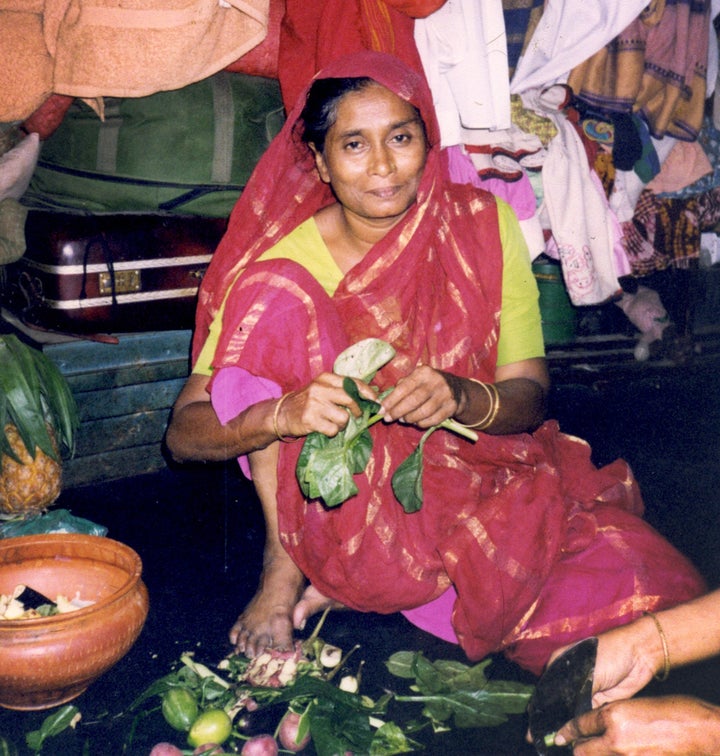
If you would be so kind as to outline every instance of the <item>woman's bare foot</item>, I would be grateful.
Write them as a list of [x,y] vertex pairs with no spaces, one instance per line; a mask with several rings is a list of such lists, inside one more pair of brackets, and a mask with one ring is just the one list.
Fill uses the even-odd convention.
[[344,605],[321,594],[319,590],[312,585],[308,585],[301,597],[297,602],[292,613],[293,626],[297,629],[302,630],[305,626],[307,619],[314,614],[323,611],[327,608],[336,609],[345,609]]
[[285,552],[272,558],[266,559],[261,577],[258,591],[230,630],[229,637],[237,652],[242,653],[249,657],[258,655],[267,648],[282,650],[291,650],[293,643],[293,612],[301,595],[304,583],[304,576]]

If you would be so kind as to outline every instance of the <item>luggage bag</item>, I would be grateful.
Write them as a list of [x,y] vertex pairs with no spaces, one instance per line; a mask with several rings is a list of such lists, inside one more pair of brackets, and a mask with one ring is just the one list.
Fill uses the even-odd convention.
[[278,81],[239,73],[221,72],[183,88],[138,98],[104,98],[104,120],[80,99],[73,102],[59,126],[42,144],[40,159],[22,203],[36,209],[100,213],[143,212],[220,217],[228,216],[256,164],[285,121]]
[[0,295],[3,305],[28,326],[73,333],[130,332],[193,328],[198,285],[227,226],[227,219],[221,218],[156,214],[120,214],[96,215],[38,210],[30,210],[26,222],[27,251],[20,260],[3,268]]

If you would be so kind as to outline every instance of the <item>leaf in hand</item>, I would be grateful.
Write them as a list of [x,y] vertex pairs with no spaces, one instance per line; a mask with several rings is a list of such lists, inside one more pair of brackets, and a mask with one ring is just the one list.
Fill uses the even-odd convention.
[[377,338],[367,338],[356,343],[347,348],[336,358],[333,369],[336,374],[360,379],[369,383],[374,377],[377,371],[395,356],[395,350],[389,343]]
[[367,428],[356,435],[345,445],[346,457],[348,466],[353,474],[361,473],[365,470],[371,454],[372,448],[372,436]]
[[397,499],[407,513],[414,513],[421,509],[423,501],[423,494],[422,479],[424,466],[423,461],[423,450],[426,440],[438,426],[433,426],[424,433],[417,447],[398,467],[392,477],[391,483],[393,491]]
[[347,450],[343,447],[337,448],[328,447],[317,452],[313,458],[313,465],[315,473],[315,481],[320,497],[328,507],[335,507],[357,493],[358,489],[354,481],[352,472],[348,464],[348,457]]
[[302,492],[305,497],[313,499],[320,496],[319,490],[316,482],[317,478],[314,463],[314,455],[320,450],[326,447],[331,441],[327,436],[318,432],[313,432],[308,435],[305,440],[296,465],[296,475]]
[[345,377],[343,385],[345,390],[361,408],[362,414],[357,418],[350,415],[346,427],[333,438],[317,432],[309,434],[306,438],[296,466],[296,475],[302,491],[307,498],[315,499],[321,498],[327,507],[335,507],[357,493],[358,489],[353,479],[353,475],[362,472],[367,465],[372,449],[372,438],[368,429],[371,414],[376,412],[381,407],[378,403],[361,397],[352,379]]
[[380,410],[381,406],[378,402],[364,398],[360,393],[354,381],[350,377],[345,377],[343,381],[343,390],[357,403],[367,420],[372,413],[376,413]]

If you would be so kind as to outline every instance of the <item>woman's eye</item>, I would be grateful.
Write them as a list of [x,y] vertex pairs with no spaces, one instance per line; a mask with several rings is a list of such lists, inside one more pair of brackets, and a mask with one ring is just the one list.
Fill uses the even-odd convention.
[[357,140],[353,140],[355,141],[350,141],[344,144],[345,149],[349,150],[350,151],[355,151],[359,150],[361,146],[361,142]]
[[411,135],[406,133],[397,134],[392,137],[392,141],[397,144],[403,144],[411,141],[412,137]]

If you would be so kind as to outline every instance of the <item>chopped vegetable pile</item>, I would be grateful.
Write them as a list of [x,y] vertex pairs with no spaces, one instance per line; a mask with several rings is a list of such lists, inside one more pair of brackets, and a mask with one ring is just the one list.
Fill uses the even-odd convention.
[[91,605],[94,601],[85,601],[79,598],[79,593],[71,599],[63,595],[57,595],[54,601],[21,584],[16,586],[10,594],[0,594],[0,620],[6,620],[29,619],[67,613]]
[[[131,709],[145,717],[151,704],[159,698],[163,717],[179,736],[179,744],[159,743],[157,754],[182,753],[182,746],[199,749],[211,743],[223,754],[276,754],[280,750],[299,752],[311,746],[317,756],[348,753],[387,756],[421,750],[423,746],[413,738],[422,730],[430,727],[435,733],[457,728],[496,726],[505,722],[510,714],[524,713],[533,687],[522,683],[488,679],[485,672],[491,660],[471,666],[451,660],[430,661],[420,652],[403,651],[393,654],[385,664],[404,691],[386,690],[376,699],[362,692],[363,661],[355,661],[358,646],[346,653],[319,638],[322,618],[309,639],[297,642],[293,651],[268,650],[251,659],[234,654],[221,661],[215,670],[197,661],[192,653],[182,654],[179,668],[152,684],[134,703]],[[402,725],[392,719],[392,714],[405,708]]]

